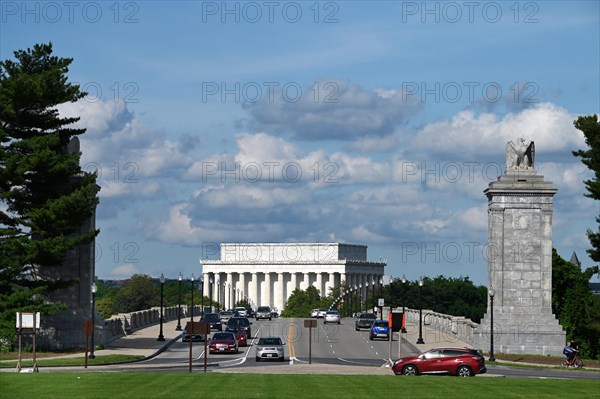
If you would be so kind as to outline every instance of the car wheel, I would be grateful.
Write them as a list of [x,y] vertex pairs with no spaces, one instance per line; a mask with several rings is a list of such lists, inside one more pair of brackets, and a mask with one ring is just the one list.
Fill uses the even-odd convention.
[[465,365],[461,365],[457,370],[457,375],[461,377],[469,377],[473,375],[471,368]]
[[416,367],[413,365],[409,365],[411,364],[404,366],[402,370],[402,374],[407,375],[418,375],[418,371]]
[[269,321],[273,320],[271,319],[273,318],[269,318]]
[[369,338],[371,341],[375,339],[374,338],[373,336],[369,336]]
[[280,357],[279,360],[280,362],[284,362],[285,360],[284,356]]
[[255,360],[256,362],[260,362],[261,358],[260,360],[260,357],[256,357]]
[[359,331],[359,328],[357,327],[355,327],[355,331]]
[[326,320],[325,322],[324,320],[324,324],[327,324]]

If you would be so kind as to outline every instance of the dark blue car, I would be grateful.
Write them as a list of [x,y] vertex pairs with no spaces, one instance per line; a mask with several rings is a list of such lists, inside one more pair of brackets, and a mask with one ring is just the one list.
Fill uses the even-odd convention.
[[375,320],[372,325],[370,330],[369,339],[373,340],[376,338],[383,338],[389,341],[390,335],[390,330],[389,326],[388,321],[384,320]]

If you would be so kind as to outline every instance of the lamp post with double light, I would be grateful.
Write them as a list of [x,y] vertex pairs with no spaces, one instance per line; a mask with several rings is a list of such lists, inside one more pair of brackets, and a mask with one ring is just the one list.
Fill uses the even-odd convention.
[[376,313],[375,292],[375,281],[376,280],[372,279],[372,302],[373,312]]
[[490,314],[491,318],[490,331],[490,352],[489,361],[494,361],[496,360],[494,354],[494,328],[493,323],[494,323],[493,319],[494,315],[494,298],[495,292],[493,288],[494,287],[490,287],[489,293],[490,301]]
[[416,343],[419,344],[424,344],[424,341],[422,335],[422,293],[423,281],[422,277],[421,277],[418,282],[419,286],[419,335],[418,339]]
[[164,274],[161,273],[161,276],[159,280],[160,282],[160,328],[159,335],[157,341],[164,341],[165,339],[163,333],[163,322],[164,318],[163,305],[163,290],[165,279]]
[[362,283],[360,283],[359,286],[359,304],[358,311],[359,313],[362,312],[363,298],[362,293],[363,295],[363,288]]
[[97,291],[97,286],[95,282],[94,281],[91,287],[92,299],[92,305],[91,314],[92,324],[91,345],[91,349],[88,358],[94,359],[95,357],[94,351],[95,343],[94,339],[95,337],[95,298]]
[[178,323],[176,329],[176,331],[180,331],[182,330],[181,323],[181,296],[182,284],[183,276],[181,272],[180,272],[178,276],[179,287],[178,296]]

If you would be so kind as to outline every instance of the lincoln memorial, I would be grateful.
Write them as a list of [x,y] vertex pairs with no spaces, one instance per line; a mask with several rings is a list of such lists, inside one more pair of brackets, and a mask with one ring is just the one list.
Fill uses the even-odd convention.
[[281,311],[284,307],[287,299],[296,288],[304,290],[311,285],[318,289],[322,297],[326,297],[331,287],[339,286],[344,280],[351,286],[362,284],[363,296],[368,285],[379,284],[379,280],[384,274],[385,262],[373,262],[367,260],[367,246],[337,243],[222,243],[220,247],[220,260],[200,260],[203,274],[204,294],[228,308],[233,307],[235,302],[246,299],[255,306],[270,306]]

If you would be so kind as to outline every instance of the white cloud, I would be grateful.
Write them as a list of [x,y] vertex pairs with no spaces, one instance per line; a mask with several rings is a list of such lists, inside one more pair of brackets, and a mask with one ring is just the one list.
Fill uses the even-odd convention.
[[134,264],[129,263],[127,264],[123,264],[112,269],[108,271],[108,275],[107,278],[112,279],[126,279],[130,278],[133,274],[141,274],[142,272],[138,264]]
[[458,157],[474,154],[496,154],[504,149],[506,143],[520,137],[535,141],[536,149],[542,153],[564,151],[585,146],[583,134],[572,126],[576,117],[565,109],[550,103],[540,103],[533,107],[522,110],[516,113],[510,113],[500,118],[490,113],[483,113],[477,117],[473,111],[461,111],[450,120],[439,121],[426,125],[417,135],[413,144],[417,149],[453,154]]

